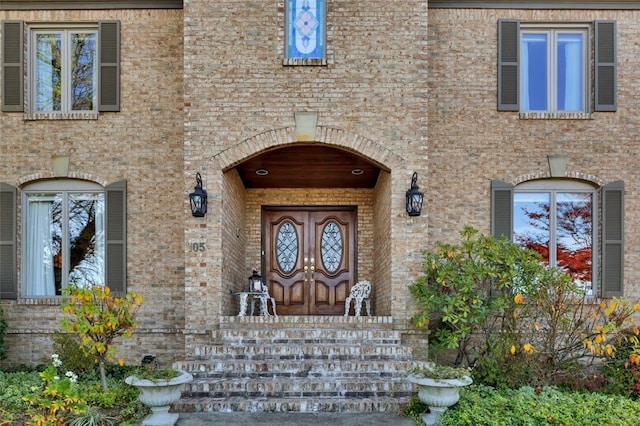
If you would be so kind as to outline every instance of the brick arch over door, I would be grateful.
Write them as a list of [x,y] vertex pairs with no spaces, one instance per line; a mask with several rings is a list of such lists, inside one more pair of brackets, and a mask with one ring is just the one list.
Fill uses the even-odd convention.
[[[378,165],[384,172],[378,182],[378,191],[383,197],[372,207],[374,211],[373,226],[375,233],[371,238],[376,241],[372,262],[375,266],[372,277],[365,277],[373,280],[373,310],[376,315],[391,315],[403,320],[407,314],[405,290],[411,259],[404,251],[399,255],[393,241],[407,241],[407,229],[406,217],[392,213],[398,210],[404,211],[404,196],[411,178],[413,162],[393,152],[382,144],[362,136],[335,128],[318,126],[313,141],[317,145],[321,144],[353,152]],[[233,217],[245,217],[244,196],[234,192],[243,188],[239,175],[229,172],[249,158],[265,150],[305,143],[298,141],[294,126],[267,131],[248,138],[212,156],[210,161],[224,173],[222,197],[227,197],[231,194],[239,195],[217,203],[220,220],[225,224],[222,229],[241,229],[243,225]],[[239,268],[224,268],[222,282],[243,283],[250,268],[259,263],[258,257],[245,254],[256,251],[248,234],[223,236],[225,250],[220,253],[224,265],[243,265]],[[220,310],[225,315],[235,315],[234,299],[221,297]],[[239,290],[242,284],[237,284],[235,289]],[[249,227],[257,225],[252,222]]]
[[[366,157],[387,169],[392,170],[403,167],[405,160],[382,145],[362,136],[331,127],[317,126],[316,131],[315,142],[349,149]],[[248,153],[253,154],[265,149],[298,142],[295,126],[272,130],[253,136],[217,154],[213,157],[217,162],[222,170],[226,171],[236,166],[248,157]]]

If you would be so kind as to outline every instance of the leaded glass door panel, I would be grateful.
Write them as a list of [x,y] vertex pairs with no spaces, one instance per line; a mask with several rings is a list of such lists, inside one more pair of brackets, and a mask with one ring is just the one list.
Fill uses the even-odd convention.
[[287,210],[275,209],[265,209],[263,228],[265,248],[265,279],[271,294],[275,298],[279,315],[342,315],[344,311],[344,302],[354,281],[355,269],[355,237],[356,215],[355,209],[334,210],[316,209],[299,209]]

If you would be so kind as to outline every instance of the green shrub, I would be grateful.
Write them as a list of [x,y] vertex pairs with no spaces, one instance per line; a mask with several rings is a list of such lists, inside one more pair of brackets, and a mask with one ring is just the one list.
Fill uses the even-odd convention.
[[96,359],[94,356],[87,354],[83,351],[78,338],[76,335],[57,332],[54,334],[53,345],[53,352],[58,354],[60,358],[63,362],[66,368],[75,372],[81,376],[86,375],[96,368]]
[[637,362],[638,340],[634,334],[626,338],[621,338],[616,347],[616,356],[604,360],[598,371],[599,374],[590,383],[595,385],[591,389],[604,393],[621,395],[630,397],[636,399],[640,398],[640,367]]
[[[516,388],[526,385],[538,386],[555,385],[569,377],[576,377],[600,362],[615,358],[640,366],[640,330],[634,323],[633,318],[640,305],[622,298],[611,299],[598,304],[593,303],[570,274],[545,265],[538,253],[511,241],[481,234],[467,225],[461,232],[461,242],[454,243],[437,242],[434,250],[424,252],[423,273],[409,289],[418,306],[413,319],[414,325],[429,328],[429,349],[432,354],[445,349],[456,351],[454,365],[472,367],[475,382],[493,386]],[[626,339],[635,342],[633,352],[625,359],[616,354],[616,347]]]
[[640,417],[640,403],[623,397],[584,392],[564,392],[552,387],[536,388],[526,387],[516,390],[497,390],[481,385],[472,385],[460,391],[461,398],[458,403],[445,412],[441,422],[441,426],[540,426],[551,425],[574,426],[632,426],[637,425]]
[[22,399],[24,396],[31,392],[31,388],[35,386],[40,386],[41,380],[37,372],[33,371],[29,372],[4,372],[0,370],[0,418],[4,418],[13,419],[14,415],[21,414],[26,411],[30,404]]

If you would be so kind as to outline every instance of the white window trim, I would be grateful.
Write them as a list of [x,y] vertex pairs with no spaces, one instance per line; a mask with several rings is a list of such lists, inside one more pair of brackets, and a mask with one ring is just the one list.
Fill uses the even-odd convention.
[[[96,40],[95,55],[97,64],[99,56],[98,22],[69,22],[67,23],[27,23],[28,34],[27,87],[27,102],[25,106],[25,120],[58,119],[97,119],[99,114],[98,107],[98,98],[99,82],[97,78],[98,70],[96,65],[96,72],[94,76],[94,91],[93,98],[94,109],[89,111],[73,111],[69,109],[70,101],[67,94],[68,90],[63,90],[63,97],[62,102],[63,106],[61,111],[35,111],[36,99],[36,90],[35,79],[37,78],[36,71],[36,43],[35,38],[37,33],[52,32],[72,32],[81,31],[94,32],[96,35]],[[70,81],[68,66],[64,66],[62,76],[63,84]],[[63,50],[66,51],[69,45],[63,41]]]
[[[591,64],[593,58],[591,42],[592,34],[591,25],[587,23],[521,23],[518,36],[519,54],[518,63],[523,64],[522,51],[522,33],[545,33],[549,35],[548,43],[552,47],[548,50],[547,73],[550,84],[547,88],[547,100],[549,104],[547,110],[525,110],[522,106],[522,100],[523,92],[522,88],[523,80],[522,76],[523,70],[520,70],[520,85],[519,92],[521,108],[519,113],[524,114],[523,118],[551,118],[549,117],[539,117],[540,114],[553,114],[555,118],[563,118],[567,115],[569,119],[580,119],[591,118],[590,114],[592,93]],[[584,34],[585,38],[582,48],[583,70],[583,89],[582,111],[557,111],[557,73],[555,57],[552,53],[556,53],[557,32],[564,32]],[[581,116],[585,113],[589,116]]]
[[[599,264],[601,261],[598,248],[600,243],[599,228],[599,215],[600,205],[598,195],[598,189],[587,183],[578,181],[546,179],[524,182],[512,188],[514,193],[539,192],[557,193],[558,192],[583,192],[592,194],[592,265],[591,294],[588,294],[589,297],[597,297],[600,293],[598,274],[599,274]],[[555,226],[550,229],[550,241],[555,241]],[[550,200],[555,202],[555,196],[552,195]],[[555,262],[555,251],[552,257],[550,252],[550,261],[553,256]],[[516,206],[512,202],[512,209]],[[511,238],[515,238],[515,231]],[[512,213],[515,220],[515,212]]]
[[[23,213],[20,221],[23,223],[21,233],[21,271],[26,271],[28,258],[27,253],[28,248],[26,243],[27,239],[26,230],[23,222],[27,220],[27,213],[28,195],[34,193],[47,192],[51,193],[56,192],[63,192],[67,193],[80,192],[97,192],[106,193],[105,187],[97,183],[89,181],[68,179],[62,179],[60,180],[50,180],[35,182],[26,186],[22,192],[21,203],[22,205],[21,210]],[[27,277],[23,274],[19,281],[20,296],[22,299],[35,300],[40,300],[49,299],[53,300],[60,299],[60,295],[50,296],[43,296],[27,294]],[[67,283],[62,283],[64,289]]]

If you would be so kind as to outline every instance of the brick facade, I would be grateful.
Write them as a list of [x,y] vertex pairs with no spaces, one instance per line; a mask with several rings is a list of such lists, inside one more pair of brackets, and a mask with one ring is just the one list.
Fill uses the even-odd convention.
[[[105,185],[126,178],[128,191],[128,288],[143,295],[145,301],[139,317],[139,328],[134,338],[126,341],[119,355],[131,362],[139,361],[141,353],[152,352],[163,360],[172,358],[184,348],[181,330],[184,326],[184,239],[183,220],[185,216],[183,142],[183,84],[182,39],[183,15],[181,10],[52,10],[48,11],[0,11],[0,19],[23,20],[27,22],[95,22],[102,19],[121,20],[121,111],[116,113],[101,113],[97,120],[27,120],[23,113],[0,113],[1,145],[0,181],[20,188],[36,180],[54,178],[51,160],[52,155],[70,155],[68,177],[92,181]],[[9,363],[37,364],[50,355],[52,333],[59,328],[59,299],[26,299],[20,296],[17,300],[2,300],[0,304],[8,324],[6,343]],[[19,268],[18,279],[24,274]]]

